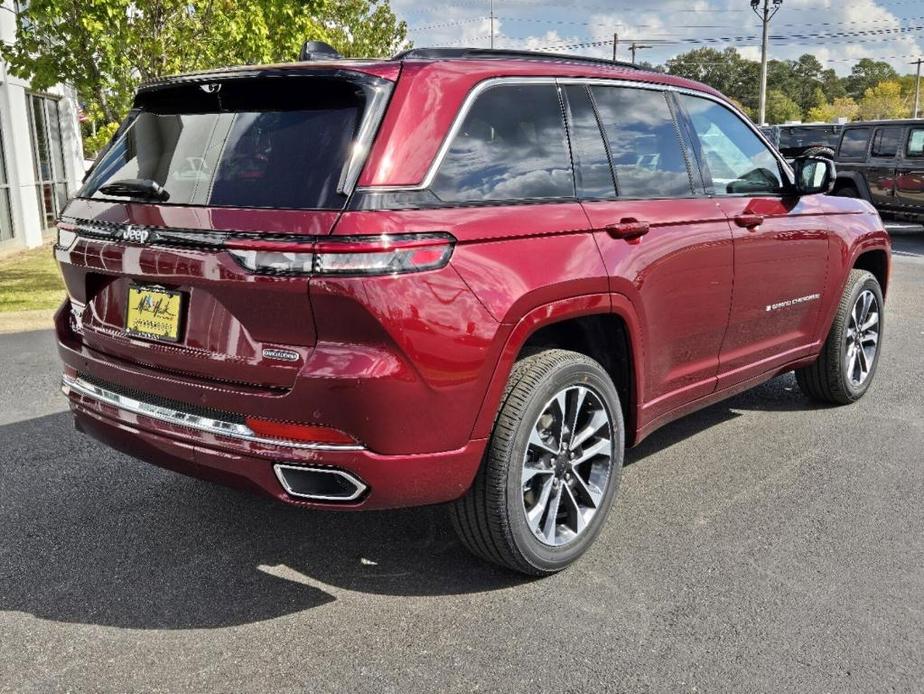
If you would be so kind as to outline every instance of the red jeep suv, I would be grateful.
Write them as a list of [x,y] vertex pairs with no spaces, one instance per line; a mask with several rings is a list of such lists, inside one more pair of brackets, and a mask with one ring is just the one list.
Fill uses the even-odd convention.
[[697,83],[620,64],[568,56],[465,49],[419,49],[377,62],[325,59],[186,75],[147,84],[137,93],[132,111],[60,219],[56,254],[70,295],[56,316],[65,391],[80,430],[130,455],[179,472],[259,491],[291,504],[326,509],[376,509],[447,502],[463,544],[483,558],[532,575],[559,571],[583,553],[599,533],[617,490],[625,449],[669,421],[793,369],[808,397],[841,405],[860,399],[873,379],[881,345],[891,243],[875,210],[862,200],[826,196],[835,174],[830,160],[803,158],[790,167],[743,115],[716,91]]

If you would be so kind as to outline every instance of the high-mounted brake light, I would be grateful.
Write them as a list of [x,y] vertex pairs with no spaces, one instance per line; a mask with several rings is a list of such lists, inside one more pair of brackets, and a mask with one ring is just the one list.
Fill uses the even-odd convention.
[[456,240],[451,235],[440,233],[429,234],[360,236],[319,240],[312,243],[300,243],[289,241],[234,239],[224,245],[241,266],[249,270],[265,274],[376,275],[410,273],[441,268],[448,263]]

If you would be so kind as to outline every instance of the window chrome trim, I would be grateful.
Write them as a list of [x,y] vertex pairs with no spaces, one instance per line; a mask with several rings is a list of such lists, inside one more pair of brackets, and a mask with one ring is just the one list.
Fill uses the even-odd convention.
[[657,83],[644,82],[627,79],[580,77],[557,78],[553,77],[498,77],[485,80],[475,85],[468,93],[453,121],[448,132],[421,182],[417,184],[399,185],[374,185],[354,188],[357,193],[417,192],[426,190],[430,188],[443,161],[464,121],[477,98],[488,89],[496,86],[545,84],[562,85],[612,86],[679,93],[707,99],[727,108],[743,122],[759,139],[777,160],[788,177],[790,185],[794,185],[794,174],[788,163],[757,127],[740,110],[727,100],[709,93],[689,88]]
[[73,393],[116,407],[127,412],[144,416],[167,423],[221,436],[257,443],[300,449],[330,451],[360,451],[366,449],[360,445],[347,445],[312,443],[260,437],[244,424],[206,417],[142,401],[114,392],[91,383],[85,380],[64,375],[62,379],[62,392],[66,395]]

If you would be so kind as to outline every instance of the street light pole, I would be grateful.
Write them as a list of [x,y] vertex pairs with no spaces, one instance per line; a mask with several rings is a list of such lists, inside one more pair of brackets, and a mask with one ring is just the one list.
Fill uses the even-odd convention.
[[634,65],[636,62],[636,54],[637,50],[651,48],[654,46],[642,44],[639,44],[633,41],[630,47],[631,57],[631,61]]
[[494,21],[495,17],[494,12],[494,0],[490,0],[490,48],[493,49],[494,47]]
[[765,124],[766,108],[767,73],[768,51],[768,29],[771,18],[780,10],[783,0],[750,0],[751,8],[761,20],[762,24],[761,74],[760,83],[759,110],[759,118],[758,123],[761,125]]
[[915,94],[914,105],[912,116],[914,118],[918,118],[920,95],[920,85],[921,65],[924,59],[919,58],[911,64],[916,64]]
[[613,33],[613,62],[617,62],[617,51],[619,39],[618,38],[618,33]]

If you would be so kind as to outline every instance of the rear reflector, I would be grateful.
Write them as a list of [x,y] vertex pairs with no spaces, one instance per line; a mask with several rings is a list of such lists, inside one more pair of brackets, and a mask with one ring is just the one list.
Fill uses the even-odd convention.
[[428,233],[429,234],[360,236],[320,240],[313,243],[294,243],[290,241],[280,241],[233,239],[224,245],[241,266],[251,271],[265,274],[380,275],[410,273],[441,268],[448,263],[456,240],[448,234]]
[[268,438],[295,441],[329,444],[338,444],[355,445],[357,441],[344,432],[328,427],[313,425],[307,425],[256,418],[246,416],[245,423],[257,435]]

